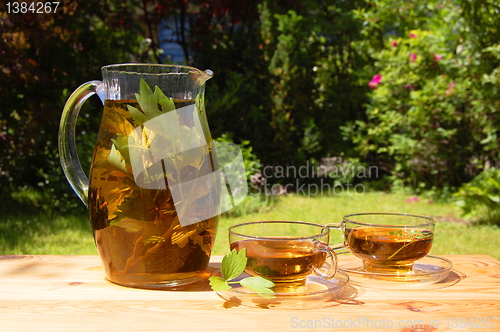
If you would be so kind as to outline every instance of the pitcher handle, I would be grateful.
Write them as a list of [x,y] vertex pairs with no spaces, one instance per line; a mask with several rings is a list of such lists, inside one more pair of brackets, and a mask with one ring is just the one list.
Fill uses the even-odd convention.
[[88,192],[89,180],[86,174],[83,170],[77,154],[75,134],[78,115],[82,106],[87,99],[91,96],[102,90],[104,85],[102,81],[90,81],[78,87],[71,95],[68,99],[63,109],[59,130],[58,145],[61,164],[65,175],[72,188],[86,206],[88,202]]

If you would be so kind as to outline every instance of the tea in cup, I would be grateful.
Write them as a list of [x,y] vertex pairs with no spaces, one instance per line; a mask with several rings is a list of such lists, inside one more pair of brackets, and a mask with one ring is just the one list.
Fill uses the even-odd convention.
[[261,276],[273,281],[275,285],[274,290],[278,292],[290,292],[300,290],[306,283],[307,277],[313,273],[325,279],[329,279],[335,276],[337,268],[337,257],[334,251],[328,246],[330,229],[326,226],[312,223],[294,221],[259,221],[239,224],[229,227],[229,233],[230,249],[242,250],[246,248],[247,263],[245,271],[252,276]]
[[365,272],[391,274],[404,274],[412,272],[414,262],[426,256],[431,250],[434,234],[435,220],[429,217],[411,214],[395,213],[358,213],[344,216],[343,221],[339,224],[328,224],[329,227],[344,230],[344,246],[354,255],[363,260]]

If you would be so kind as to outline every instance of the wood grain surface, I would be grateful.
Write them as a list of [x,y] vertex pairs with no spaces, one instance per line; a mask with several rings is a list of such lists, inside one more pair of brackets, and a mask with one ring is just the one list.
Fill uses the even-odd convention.
[[[454,262],[454,267],[447,280],[441,283],[443,287],[423,287],[412,290],[382,290],[348,285],[336,299],[324,302],[313,309],[291,309],[279,306],[268,308],[252,307],[224,300],[211,290],[206,281],[177,290],[162,291],[137,289],[122,287],[106,281],[98,256],[28,256],[0,256],[0,331],[345,331],[390,331],[413,332],[436,331],[500,331],[500,262],[487,255],[457,255],[443,256]],[[216,256],[211,259],[210,271],[218,268],[221,257]],[[348,255],[340,258],[340,262],[357,259]]]

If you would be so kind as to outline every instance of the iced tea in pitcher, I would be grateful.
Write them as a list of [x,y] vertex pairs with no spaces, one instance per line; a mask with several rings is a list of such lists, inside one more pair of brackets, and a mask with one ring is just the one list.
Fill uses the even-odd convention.
[[[112,281],[122,284],[146,284],[167,282],[171,280],[196,278],[204,275],[214,241],[218,215],[184,227],[180,224],[175,200],[168,185],[175,184],[174,179],[190,177],[196,179],[201,174],[208,174],[213,171],[213,163],[207,145],[200,145],[195,161],[185,160],[185,155],[170,153],[174,150],[170,146],[180,142],[170,141],[162,134],[154,131],[151,125],[136,127],[139,121],[133,119],[131,109],[144,114],[138,102],[106,100],[103,117],[94,152],[89,190],[90,217],[97,246],[105,268]],[[165,158],[158,161],[144,161],[144,171],[150,174],[139,174],[140,179],[135,178],[130,157],[130,149],[150,149],[155,140],[162,140],[157,146],[163,145]],[[212,210],[213,192],[208,190],[195,193],[196,197],[189,208],[203,214],[203,209]],[[188,133],[195,136],[200,135],[192,123],[192,114],[188,112],[178,116],[179,124]],[[195,105],[194,101],[174,103],[176,110],[191,104]],[[131,135],[136,135],[143,139],[131,139]],[[171,163],[171,167],[167,167],[165,163]],[[149,121],[156,121],[154,116]]]
[[[59,144],[62,167],[72,187],[88,208],[95,240],[108,280],[126,286],[146,288],[161,288],[182,286],[205,278],[220,214],[220,174],[206,118],[204,106],[204,83],[213,73],[185,66],[137,64],[124,64],[102,67],[103,81],[90,81],[79,87],[69,98],[64,109],[60,127]],[[93,154],[88,180],[77,158],[74,136],[77,115],[82,104],[91,94],[98,94],[104,102],[104,110]]]

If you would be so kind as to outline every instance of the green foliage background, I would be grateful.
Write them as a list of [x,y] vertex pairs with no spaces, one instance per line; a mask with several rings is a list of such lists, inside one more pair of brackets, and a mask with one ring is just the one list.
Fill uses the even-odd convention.
[[[105,64],[128,61],[134,49],[134,43],[141,37],[137,33],[138,25],[133,21],[123,20],[123,16],[133,8],[131,4],[119,2],[81,1],[67,1],[61,5],[57,14],[7,14],[5,4],[0,5],[1,31],[0,47],[2,55],[0,59],[0,146],[0,199],[9,207],[11,193],[21,190],[34,189],[41,193],[46,206],[68,210],[81,206],[69,189],[58,160],[57,145],[57,133],[62,107],[72,91],[82,83],[100,77],[100,68]],[[84,107],[78,128],[78,144],[82,162],[88,166],[97,131],[102,108],[95,100]]]
[[[46,207],[68,210],[82,207],[70,190],[60,170],[57,152],[57,129],[61,109],[69,94],[82,82],[100,78],[99,68],[110,63],[161,61],[157,31],[161,19],[173,15],[178,19],[179,40],[186,57],[185,64],[212,69],[216,75],[207,84],[207,111],[213,137],[229,137],[237,143],[249,146],[263,165],[300,166],[306,163],[317,164],[325,157],[351,158],[363,164],[378,166],[384,187],[403,186],[415,191],[433,190],[453,192],[488,168],[499,168],[500,18],[500,5],[494,0],[435,0],[425,1],[355,0],[347,1],[303,0],[218,1],[208,0],[79,1],[67,0],[58,13],[44,16],[29,13],[21,15],[7,14],[5,4],[0,4],[0,105],[0,200],[5,203],[15,199],[11,193],[29,189],[42,194]],[[88,163],[101,114],[99,100],[93,100],[84,107],[79,125],[78,146],[82,162]],[[185,31],[183,22],[189,22],[190,29]],[[374,75],[380,75],[380,81],[373,83]]]
[[[357,12],[367,23],[375,15],[382,15],[388,18],[386,29],[394,32],[387,35],[380,41],[363,40],[357,47],[367,50],[375,62],[367,69],[381,75],[382,81],[369,95],[370,101],[366,105],[366,119],[347,124],[343,131],[356,145],[356,150],[366,158],[371,158],[388,167],[395,181],[418,190],[435,188],[456,187],[468,181],[486,167],[497,164],[499,159],[498,136],[500,125],[498,111],[498,69],[500,64],[498,56],[498,29],[493,25],[499,21],[491,14],[498,10],[498,6],[487,2],[472,3],[468,1],[447,1],[415,5],[413,13],[418,24],[409,25],[396,15],[393,8],[380,8]],[[362,32],[368,37],[381,28],[377,25],[367,25]]]

